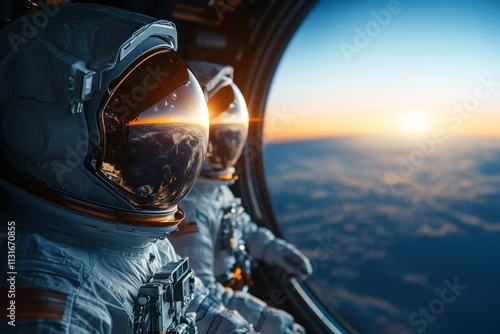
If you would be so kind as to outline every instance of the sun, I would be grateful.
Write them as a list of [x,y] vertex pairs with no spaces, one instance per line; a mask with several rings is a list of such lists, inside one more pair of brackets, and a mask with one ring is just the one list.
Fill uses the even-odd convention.
[[421,134],[426,132],[430,127],[431,123],[428,117],[421,113],[415,112],[410,112],[412,113],[407,113],[401,116],[398,123],[401,130],[409,134]]

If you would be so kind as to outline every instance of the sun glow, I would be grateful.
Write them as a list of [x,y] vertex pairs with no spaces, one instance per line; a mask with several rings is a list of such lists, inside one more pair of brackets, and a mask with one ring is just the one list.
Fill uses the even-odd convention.
[[399,125],[400,129],[406,133],[411,134],[421,134],[427,131],[430,127],[431,123],[428,117],[420,113],[407,113],[400,117],[399,121]]

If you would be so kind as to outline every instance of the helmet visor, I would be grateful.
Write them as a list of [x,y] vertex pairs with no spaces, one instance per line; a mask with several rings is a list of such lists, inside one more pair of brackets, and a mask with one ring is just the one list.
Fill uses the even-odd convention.
[[208,102],[208,107],[211,115],[209,145],[206,160],[207,165],[211,168],[217,171],[226,170],[234,166],[242,151],[247,137],[248,129],[248,112],[244,98],[234,83],[219,90]]
[[193,74],[189,71],[184,61],[171,50],[167,48],[153,52],[130,66],[123,76],[117,79],[117,84],[111,92],[103,108],[101,125],[104,139],[101,161],[98,165],[98,172],[138,209],[166,209],[176,204],[189,192],[201,170],[208,142],[208,113],[203,93]]

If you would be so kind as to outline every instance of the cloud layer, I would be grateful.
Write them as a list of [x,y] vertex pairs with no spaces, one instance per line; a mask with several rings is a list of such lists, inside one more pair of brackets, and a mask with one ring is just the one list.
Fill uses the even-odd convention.
[[342,138],[270,145],[265,150],[265,164],[267,180],[275,211],[285,236],[296,244],[311,257],[316,272],[310,280],[311,287],[332,310],[344,318],[362,333],[418,333],[408,318],[438,296],[443,288],[443,280],[457,277],[470,287],[461,298],[427,326],[426,333],[439,333],[486,332],[488,328],[500,328],[500,320],[492,310],[500,311],[496,298],[500,293],[499,247],[500,231],[500,140],[484,139],[450,139],[443,144],[408,176],[391,189],[383,178],[387,171],[397,172],[398,157],[408,155],[416,146],[411,143],[392,143],[386,139],[368,138]]

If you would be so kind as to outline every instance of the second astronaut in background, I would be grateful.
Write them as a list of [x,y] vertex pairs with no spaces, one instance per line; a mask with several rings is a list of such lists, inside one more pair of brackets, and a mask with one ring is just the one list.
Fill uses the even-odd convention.
[[313,272],[309,259],[293,245],[275,236],[270,230],[256,225],[241,206],[240,199],[235,197],[229,187],[236,180],[234,165],[241,154],[247,136],[249,119],[246,104],[240,91],[232,81],[232,67],[203,62],[189,62],[207,95],[210,118],[209,148],[202,172],[191,192],[183,199],[182,205],[186,213],[186,218],[177,231],[168,236],[179,255],[189,257],[191,266],[209,289],[222,300],[228,308],[238,310],[260,333],[305,333],[304,329],[294,322],[293,317],[284,311],[269,306],[259,299],[245,292],[251,282],[251,269],[253,260],[260,260],[272,266],[278,266],[286,272],[300,279],[305,279]]

